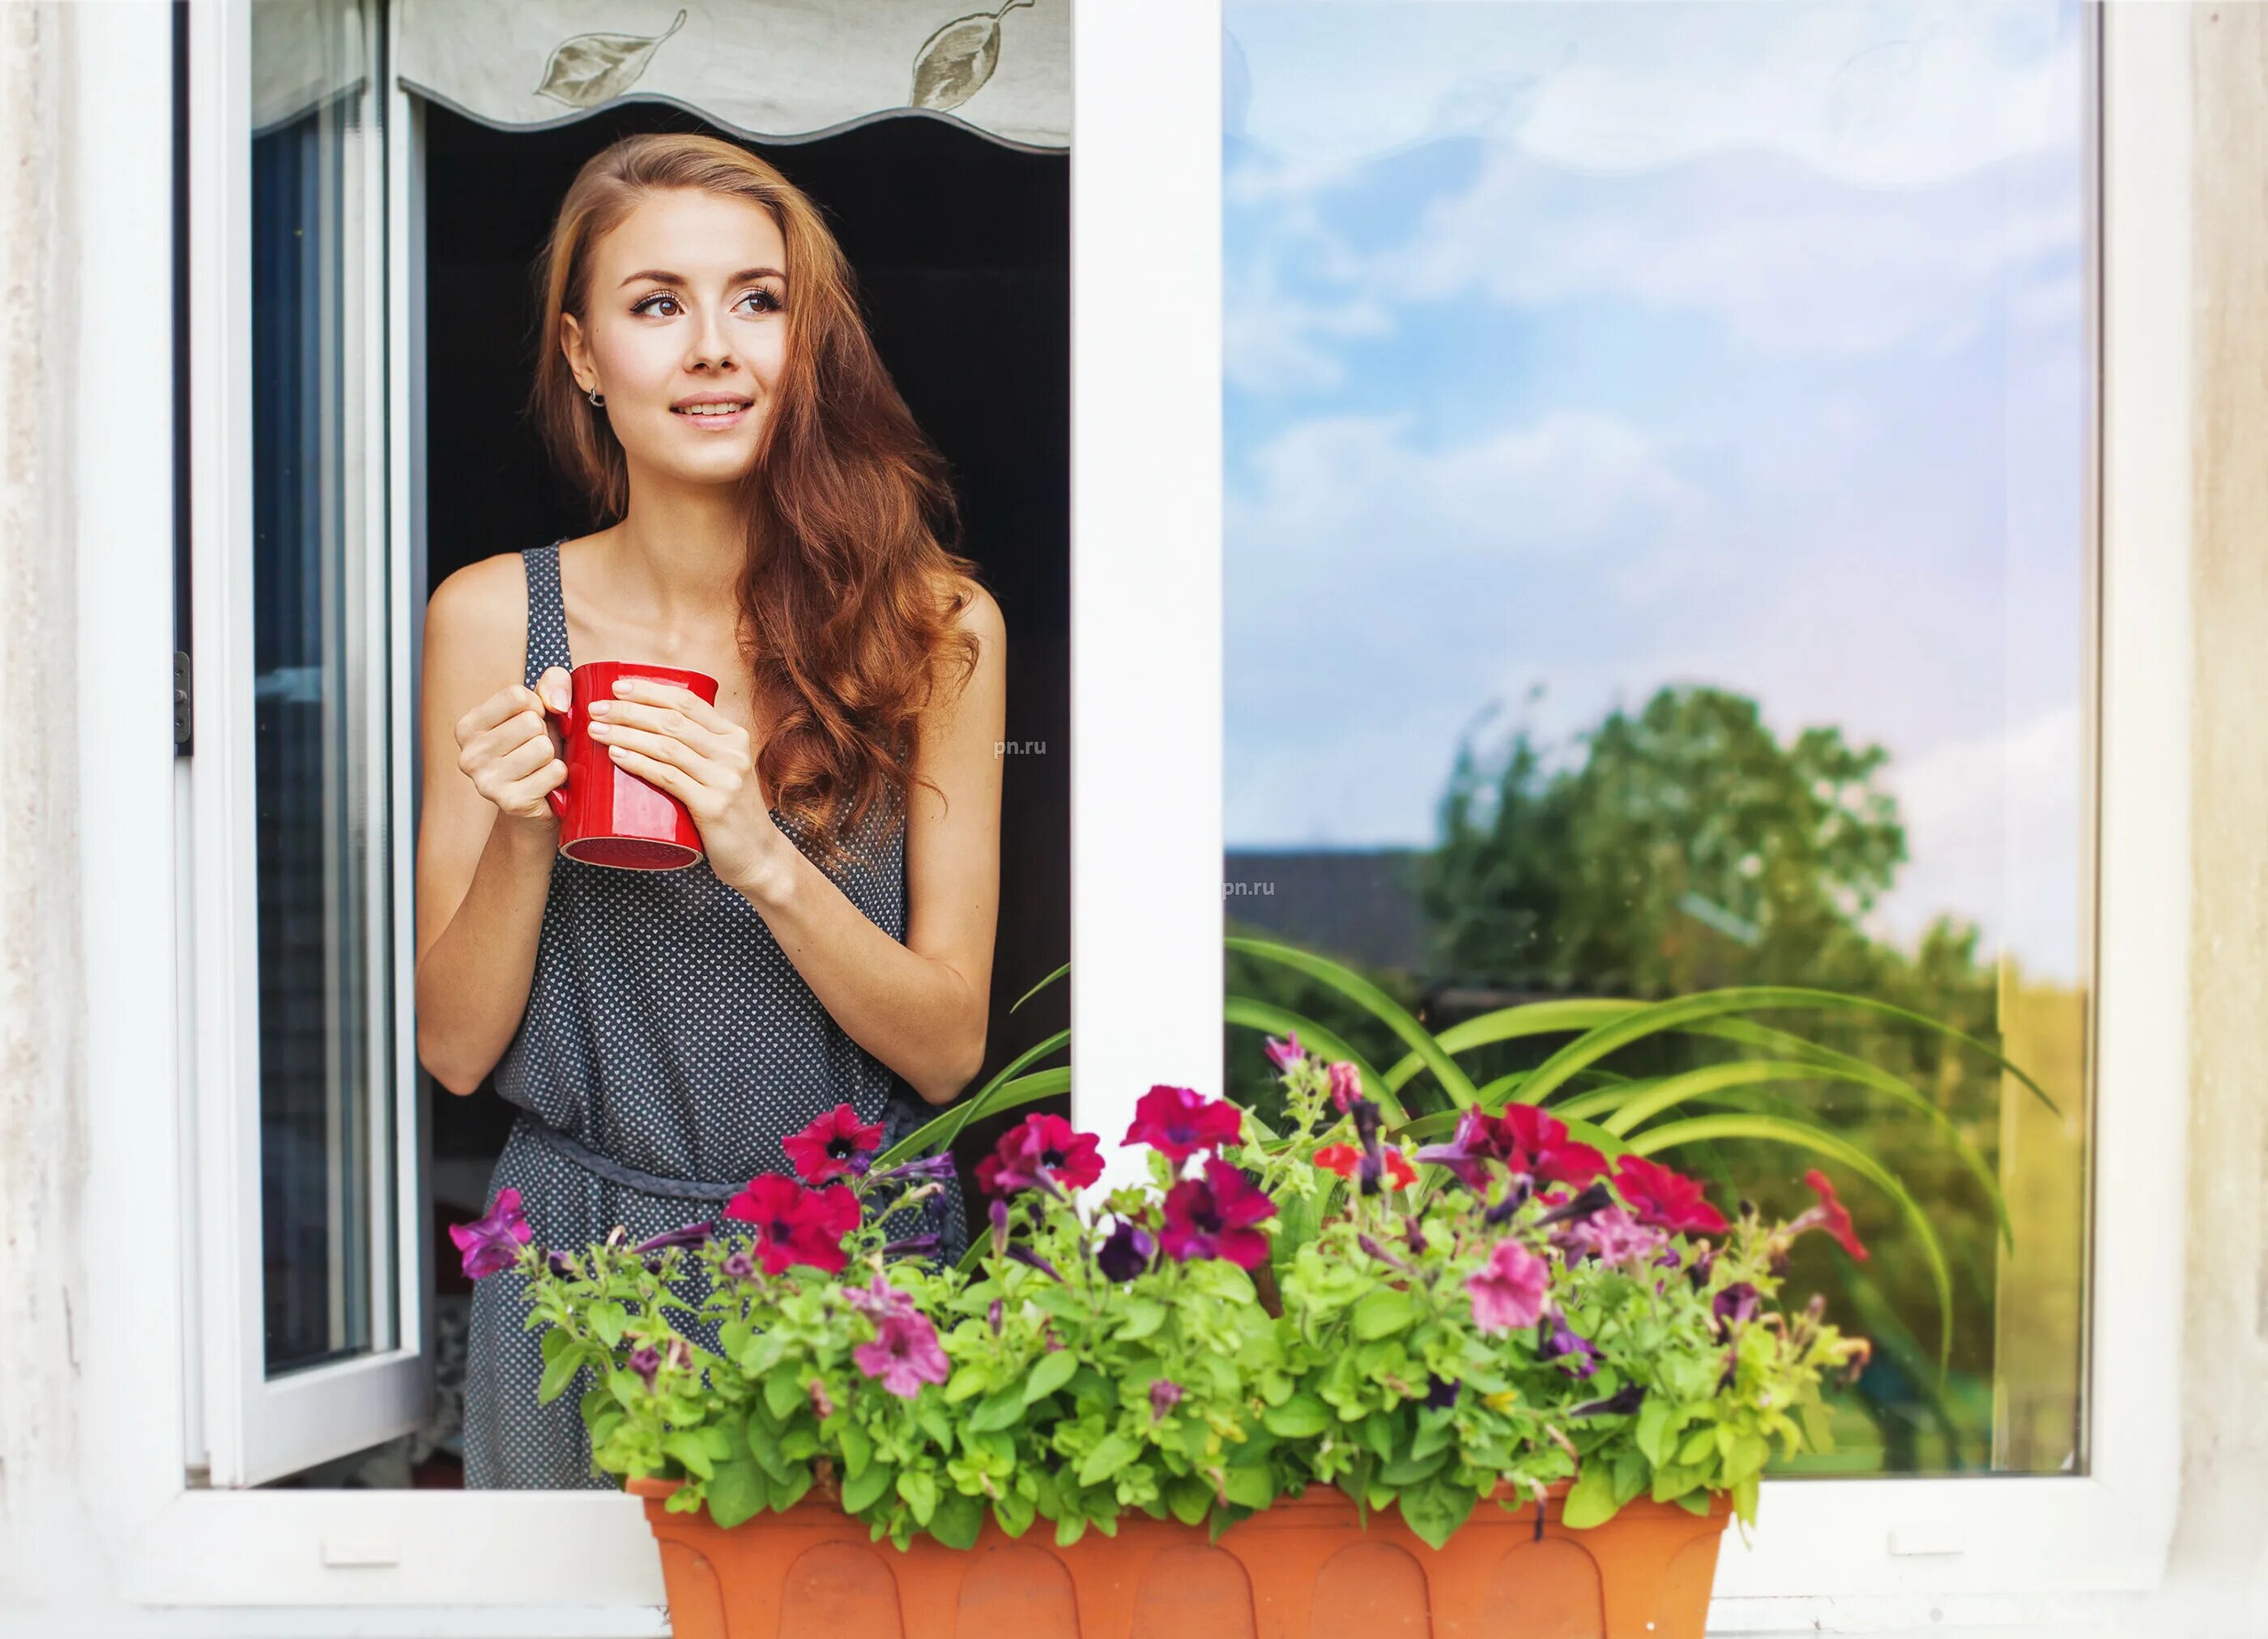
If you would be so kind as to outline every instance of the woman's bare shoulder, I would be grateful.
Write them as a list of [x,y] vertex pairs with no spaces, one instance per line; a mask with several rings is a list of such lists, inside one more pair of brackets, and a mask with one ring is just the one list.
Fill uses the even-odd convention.
[[425,616],[424,643],[429,665],[453,675],[494,673],[506,682],[518,679],[525,665],[527,611],[525,570],[519,553],[509,550],[467,564],[447,576],[431,592]]

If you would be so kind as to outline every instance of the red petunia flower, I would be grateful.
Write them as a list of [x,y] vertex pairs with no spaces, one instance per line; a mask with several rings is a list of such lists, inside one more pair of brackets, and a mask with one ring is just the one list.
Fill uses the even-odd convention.
[[1596,1148],[1571,1140],[1566,1124],[1539,1106],[1516,1103],[1507,1106],[1497,1119],[1501,1141],[1513,1153],[1506,1164],[1513,1171],[1526,1172],[1539,1184],[1563,1183],[1580,1187],[1606,1171],[1606,1158]]
[[831,1274],[842,1271],[848,1260],[841,1242],[859,1221],[860,1209],[854,1193],[838,1183],[820,1190],[807,1189],[783,1175],[769,1172],[757,1177],[727,1202],[724,1216],[755,1225],[756,1254],[766,1273],[777,1274],[799,1264]]
[[[1340,1143],[1323,1147],[1315,1151],[1313,1158],[1316,1165],[1344,1178],[1353,1180],[1359,1174],[1364,1153],[1358,1146]],[[1388,1189],[1404,1188],[1417,1181],[1417,1172],[1399,1149],[1387,1148],[1382,1150]]]
[[1816,1227],[1826,1230],[1854,1260],[1867,1260],[1870,1253],[1858,1238],[1850,1214],[1839,1200],[1833,1184],[1821,1170],[1814,1169],[1806,1172],[1803,1181],[1820,1196],[1818,1203],[1798,1216],[1788,1224],[1792,1236]]
[[1228,1101],[1207,1099],[1190,1088],[1155,1084],[1137,1103],[1134,1120],[1122,1145],[1146,1144],[1176,1164],[1200,1151],[1211,1150],[1237,1142],[1241,1135],[1241,1112]]
[[783,1140],[783,1148],[800,1180],[815,1186],[838,1178],[864,1176],[871,1165],[873,1153],[880,1149],[885,1134],[882,1124],[863,1122],[851,1106],[844,1102]]
[[1097,1136],[1075,1130],[1066,1120],[1051,1114],[1034,1114],[1003,1135],[993,1155],[980,1162],[976,1171],[978,1187],[986,1193],[1004,1195],[1035,1187],[1056,1190],[1083,1187],[1098,1180],[1103,1170]]
[[1164,1253],[1180,1261],[1219,1257],[1248,1269],[1257,1267],[1268,1255],[1267,1236],[1251,1226],[1275,1214],[1275,1202],[1231,1164],[1215,1157],[1205,1163],[1204,1180],[1186,1180],[1174,1186],[1163,1202],[1164,1225],[1160,1237]]
[[1730,1227],[1719,1211],[1706,1201],[1697,1180],[1632,1154],[1618,1158],[1613,1180],[1634,1216],[1642,1223],[1672,1232],[1722,1233]]

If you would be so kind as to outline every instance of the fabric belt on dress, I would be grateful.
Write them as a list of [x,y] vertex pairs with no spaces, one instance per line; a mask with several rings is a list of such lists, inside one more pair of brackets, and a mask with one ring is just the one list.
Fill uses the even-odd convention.
[[557,1154],[603,1180],[650,1194],[677,1199],[725,1202],[746,1187],[742,1182],[717,1182],[674,1179],[637,1168],[596,1150],[523,1110],[518,1115],[515,1126]]

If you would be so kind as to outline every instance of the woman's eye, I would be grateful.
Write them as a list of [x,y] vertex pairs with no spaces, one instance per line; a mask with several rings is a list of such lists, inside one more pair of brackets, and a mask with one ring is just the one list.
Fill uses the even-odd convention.
[[[660,304],[667,303],[673,312],[663,316],[674,316],[675,311],[681,311],[681,305],[673,293],[665,291],[655,293],[633,305],[632,312],[640,315],[659,312]],[[779,298],[767,287],[759,287],[750,290],[741,298],[743,302],[755,298],[759,305],[758,311],[771,312],[782,311],[783,305]]]

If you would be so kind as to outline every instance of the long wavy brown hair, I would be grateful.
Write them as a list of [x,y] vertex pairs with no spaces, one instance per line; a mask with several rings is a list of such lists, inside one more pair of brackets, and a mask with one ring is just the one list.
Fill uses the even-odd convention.
[[903,821],[920,715],[950,667],[965,681],[976,662],[977,641],[954,623],[978,584],[978,564],[956,552],[961,520],[943,458],[920,430],[879,357],[859,311],[855,275],[814,203],[765,159],[726,141],[691,133],[625,136],[585,163],[567,193],[536,268],[543,319],[529,410],[554,460],[585,491],[598,528],[620,520],[630,506],[627,457],[607,417],[578,389],[561,347],[563,313],[588,327],[593,247],[650,194],[689,187],[750,201],[770,212],[785,242],[787,346],[779,391],[740,491],[747,552],[737,589],[740,637],[756,699],[776,724],[755,763],[776,806],[814,839],[820,864],[841,864],[878,810],[893,824]]

